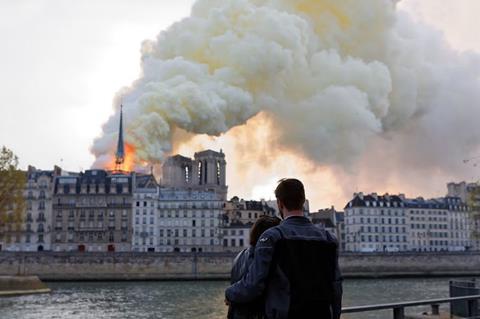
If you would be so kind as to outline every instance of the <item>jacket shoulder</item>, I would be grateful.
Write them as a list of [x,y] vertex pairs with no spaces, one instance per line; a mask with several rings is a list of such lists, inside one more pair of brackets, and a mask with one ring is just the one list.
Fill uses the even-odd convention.
[[276,242],[282,238],[281,233],[280,227],[279,226],[275,226],[266,230],[260,237],[258,241],[257,246],[260,245],[272,245]]

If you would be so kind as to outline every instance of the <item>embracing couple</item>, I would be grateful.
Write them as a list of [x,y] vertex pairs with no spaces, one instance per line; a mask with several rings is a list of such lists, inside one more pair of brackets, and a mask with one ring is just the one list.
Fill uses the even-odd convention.
[[285,179],[280,181],[275,191],[279,211],[283,220],[265,216],[260,217],[252,228],[250,235],[250,247],[239,254],[235,260],[232,272],[232,285],[225,290],[225,302],[229,306],[228,319],[339,319],[341,314],[342,280],[338,265],[338,244],[336,238],[325,229],[316,227],[302,214],[305,201],[304,185],[298,179]]

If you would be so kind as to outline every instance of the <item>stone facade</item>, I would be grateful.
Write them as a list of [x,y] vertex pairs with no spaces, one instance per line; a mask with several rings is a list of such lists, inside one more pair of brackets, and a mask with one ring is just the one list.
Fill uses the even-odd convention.
[[4,250],[11,251],[37,251],[50,250],[51,238],[52,195],[55,177],[59,176],[63,173],[60,168],[55,166],[53,170],[40,170],[30,165],[26,171],[27,183],[24,191],[25,203],[25,214],[19,228],[7,242],[2,245]]
[[249,247],[250,238],[249,240],[250,229],[258,218],[264,215],[271,216],[275,216],[275,209],[271,207],[264,201],[249,201],[241,200],[237,197],[234,197],[225,204],[225,211],[222,220],[221,231],[223,235],[223,249],[227,251],[237,252]]
[[317,226],[317,227],[321,227],[326,229],[336,236],[338,243],[340,251],[345,251],[345,240],[346,236],[345,231],[344,212],[337,212],[333,206],[330,208],[322,209],[317,212],[311,213],[310,212],[309,217],[313,224]]
[[223,195],[212,191],[165,187],[161,187],[159,191],[158,210],[157,214],[158,222],[158,242],[156,251],[165,252],[208,252],[221,251],[222,234],[218,231],[224,207]]
[[52,234],[52,251],[130,251],[132,238],[132,173],[120,172],[113,172],[101,170],[88,170],[83,173],[67,176],[60,176],[56,178],[53,199]]
[[222,200],[226,200],[228,188],[226,184],[226,166],[225,155],[222,151],[218,152],[211,150],[207,150],[195,153],[193,160],[189,158],[179,155],[174,156],[167,159],[162,167],[162,174],[163,178],[161,184],[166,187],[193,189],[214,192],[220,195]]
[[[92,253],[86,254],[77,252],[61,253],[53,252],[31,253],[23,253],[1,252],[0,257],[0,275],[38,275],[41,280],[172,280],[229,279],[234,253]],[[476,252],[464,253],[417,253],[387,254],[353,254],[345,253],[340,255],[339,261],[342,274],[345,278],[369,278],[415,276],[427,277],[432,276],[480,276],[480,253]]]
[[469,211],[466,204],[456,197],[449,197],[427,200],[422,198],[408,199],[403,195],[387,195],[379,196],[375,193],[367,195],[358,192],[345,208],[346,251],[361,252],[371,252],[386,251],[390,252],[409,251],[459,251],[472,249],[472,244],[470,240],[469,217]]
[[478,182],[474,183],[466,183],[464,180],[463,182],[457,183],[452,182],[447,184],[448,192],[448,196],[453,197],[458,197],[465,203],[469,206],[470,210],[470,221],[471,239],[475,250],[480,250],[480,185]]
[[159,187],[153,175],[139,175],[135,174],[134,183],[132,214],[133,231],[132,246],[133,251],[151,252],[156,250],[159,242],[159,228],[158,212],[159,202]]

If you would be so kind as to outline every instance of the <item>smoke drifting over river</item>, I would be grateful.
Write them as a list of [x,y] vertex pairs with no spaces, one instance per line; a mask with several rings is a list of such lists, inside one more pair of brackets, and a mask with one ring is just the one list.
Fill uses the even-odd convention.
[[[199,145],[226,149],[230,170],[229,183],[246,196],[254,185],[269,183],[270,179],[294,174],[305,179],[313,197],[322,196],[316,203],[339,200],[354,190],[432,192],[443,188],[447,179],[465,175],[468,169],[461,161],[479,151],[480,127],[477,122],[480,117],[480,60],[478,54],[453,52],[439,32],[414,22],[406,13],[396,10],[394,2],[387,0],[199,0],[194,5],[191,15],[160,33],[155,41],[145,41],[142,46],[142,75],[131,86],[121,90],[126,121],[126,141],[135,148],[134,159],[138,166],[160,162],[174,150],[187,150]],[[114,152],[119,114],[114,114],[105,125],[102,136],[95,140],[92,150],[96,157],[95,166],[104,166],[111,161]]]

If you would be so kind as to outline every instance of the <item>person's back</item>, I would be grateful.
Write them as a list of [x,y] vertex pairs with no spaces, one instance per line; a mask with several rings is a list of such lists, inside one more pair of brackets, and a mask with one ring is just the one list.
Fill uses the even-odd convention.
[[[324,230],[317,228],[306,217],[290,217],[279,226],[265,234],[266,238],[270,238],[274,242],[274,252],[271,266],[275,269],[270,275],[266,291],[266,309],[268,318],[300,318],[304,319],[315,318],[331,319],[336,311],[334,303],[339,297],[334,286],[339,278],[337,271],[337,243],[334,237]],[[284,307],[288,304],[288,309]]]
[[340,272],[338,266],[338,244],[335,238],[324,229],[316,228],[303,214],[303,204],[305,200],[303,185],[297,180],[282,180],[275,192],[280,212],[285,219],[282,224],[266,231],[261,237],[256,247],[254,259],[248,273],[243,279],[226,290],[226,301],[241,303],[246,302],[259,295],[265,295],[266,300],[265,311],[268,319],[300,318],[305,319],[313,318],[320,319],[336,319],[340,318],[342,292]]
[[[267,230],[280,224],[280,219],[274,217],[260,216],[250,230],[250,247],[241,251],[235,258],[231,272],[231,285],[243,278],[246,274],[253,260],[255,247],[260,236]],[[227,318],[230,319],[260,319],[264,317],[264,301],[261,297],[249,303],[243,304],[234,304],[230,305]]]

